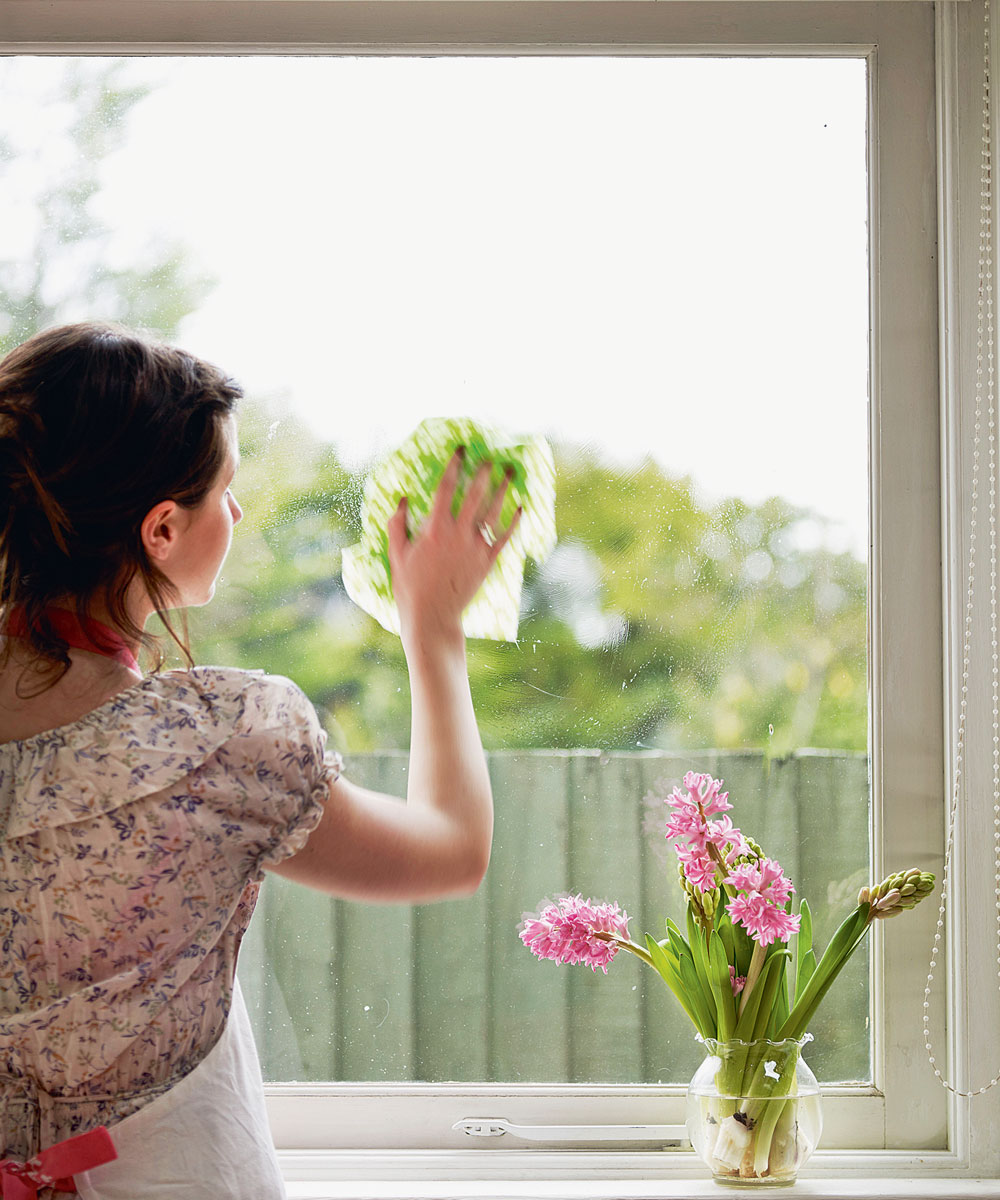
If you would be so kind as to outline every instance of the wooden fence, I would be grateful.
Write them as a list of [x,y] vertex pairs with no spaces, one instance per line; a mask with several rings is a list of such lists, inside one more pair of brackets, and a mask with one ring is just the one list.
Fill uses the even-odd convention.
[[[265,1079],[310,1081],[687,1082],[700,1058],[689,1022],[654,971],[621,952],[607,974],[535,960],[516,935],[524,913],[565,890],[619,903],[629,912],[631,934],[663,936],[664,917],[683,914],[675,858],[662,833],[666,811],[661,801],[643,800],[653,790],[660,796],[690,768],[723,777],[734,806],[733,822],[778,860],[814,910],[817,942],[824,946],[867,878],[869,854],[868,758],[861,754],[809,750],[769,762],[758,754],[712,751],[680,756],[652,751],[631,753],[570,750],[494,752],[488,755],[496,807],[495,849],[486,881],[473,898],[419,906],[374,906],[335,900],[269,875],[240,955],[239,974],[255,1028]],[[869,1079],[867,955],[859,951],[823,1004],[807,1059],[824,1082]],[[352,757],[348,774],[360,785],[405,795],[407,755],[400,751]]]

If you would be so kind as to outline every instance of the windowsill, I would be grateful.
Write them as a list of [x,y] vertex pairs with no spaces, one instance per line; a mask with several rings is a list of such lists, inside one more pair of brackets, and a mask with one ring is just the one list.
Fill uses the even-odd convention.
[[[715,1183],[690,1151],[680,1153],[669,1167],[651,1155],[616,1156],[596,1152],[588,1163],[573,1153],[530,1152],[514,1156],[488,1152],[411,1152],[387,1151],[279,1151],[286,1178],[288,1200],[703,1200],[725,1200],[726,1190]],[[768,1195],[782,1194],[825,1200],[994,1200],[1000,1197],[1000,1180],[961,1177],[955,1158],[946,1151],[926,1153],[818,1151],[794,1187],[761,1189]]]
[[[288,1200],[702,1200],[724,1200],[725,1192],[710,1179],[692,1180],[658,1180],[554,1181],[499,1181],[465,1180],[300,1182],[287,1184]],[[767,1194],[810,1197],[820,1200],[865,1200],[877,1196],[879,1200],[963,1200],[967,1198],[997,1198],[1000,1185],[997,1180],[907,1178],[891,1179],[803,1179],[790,1188],[764,1188]]]

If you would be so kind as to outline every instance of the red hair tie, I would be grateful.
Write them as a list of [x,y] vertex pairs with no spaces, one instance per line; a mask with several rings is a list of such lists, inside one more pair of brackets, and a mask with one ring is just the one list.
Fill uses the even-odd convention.
[[[42,610],[41,616],[48,624],[53,632],[73,648],[86,650],[115,660],[137,673],[141,674],[136,658],[128,645],[116,630],[91,617],[81,617],[69,610],[49,606]],[[24,608],[16,605],[11,610],[4,633],[9,637],[25,638],[30,635],[31,629]]]

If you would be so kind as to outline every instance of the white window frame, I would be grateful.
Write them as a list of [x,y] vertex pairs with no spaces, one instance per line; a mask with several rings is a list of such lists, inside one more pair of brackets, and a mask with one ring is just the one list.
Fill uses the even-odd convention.
[[[290,53],[861,54],[870,61],[872,130],[869,143],[872,288],[872,507],[871,622],[874,870],[911,862],[939,871],[956,726],[953,714],[961,647],[969,505],[969,458],[962,453],[974,401],[982,18],[980,3],[677,3],[564,0],[559,3],[481,0],[4,0],[0,6],[0,53],[133,54]],[[705,1172],[689,1151],[469,1149],[467,1136],[447,1131],[462,1116],[501,1116],[521,1124],[663,1124],[683,1121],[683,1089],[350,1084],[328,1086],[269,1086],[268,1105],[276,1141],[293,1196],[501,1194],[471,1182],[503,1178],[502,1195],[606,1195],[613,1179],[616,1195],[697,1195]],[[892,1179],[910,1178],[900,1196],[1000,1194],[1000,1087],[973,1102],[948,1097],[929,1073],[921,1029],[923,981],[937,909],[929,902],[873,946],[873,1011],[876,1045],[872,1087],[828,1089],[824,1141],[804,1174],[811,1195],[894,1195]],[[990,936],[969,943],[966,913],[993,911],[991,728],[976,715],[989,709],[988,682],[974,680],[963,809],[958,825],[946,961],[940,965],[933,1026],[940,1063],[947,1054],[951,1077],[978,1085],[1000,1065],[1000,1010]],[[989,636],[979,623],[973,662],[989,662]],[[435,1192],[431,1179],[467,1182]],[[335,1179],[372,1180],[338,1188]]]

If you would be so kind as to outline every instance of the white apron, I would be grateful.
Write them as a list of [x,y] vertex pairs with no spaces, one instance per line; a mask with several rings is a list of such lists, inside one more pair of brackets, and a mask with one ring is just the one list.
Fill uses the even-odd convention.
[[223,1035],[201,1063],[167,1092],[109,1129],[119,1157],[114,1161],[74,1176],[81,1200],[248,1200],[286,1200],[266,1113],[261,1072],[250,1023],[238,980],[234,980],[232,1004]]

